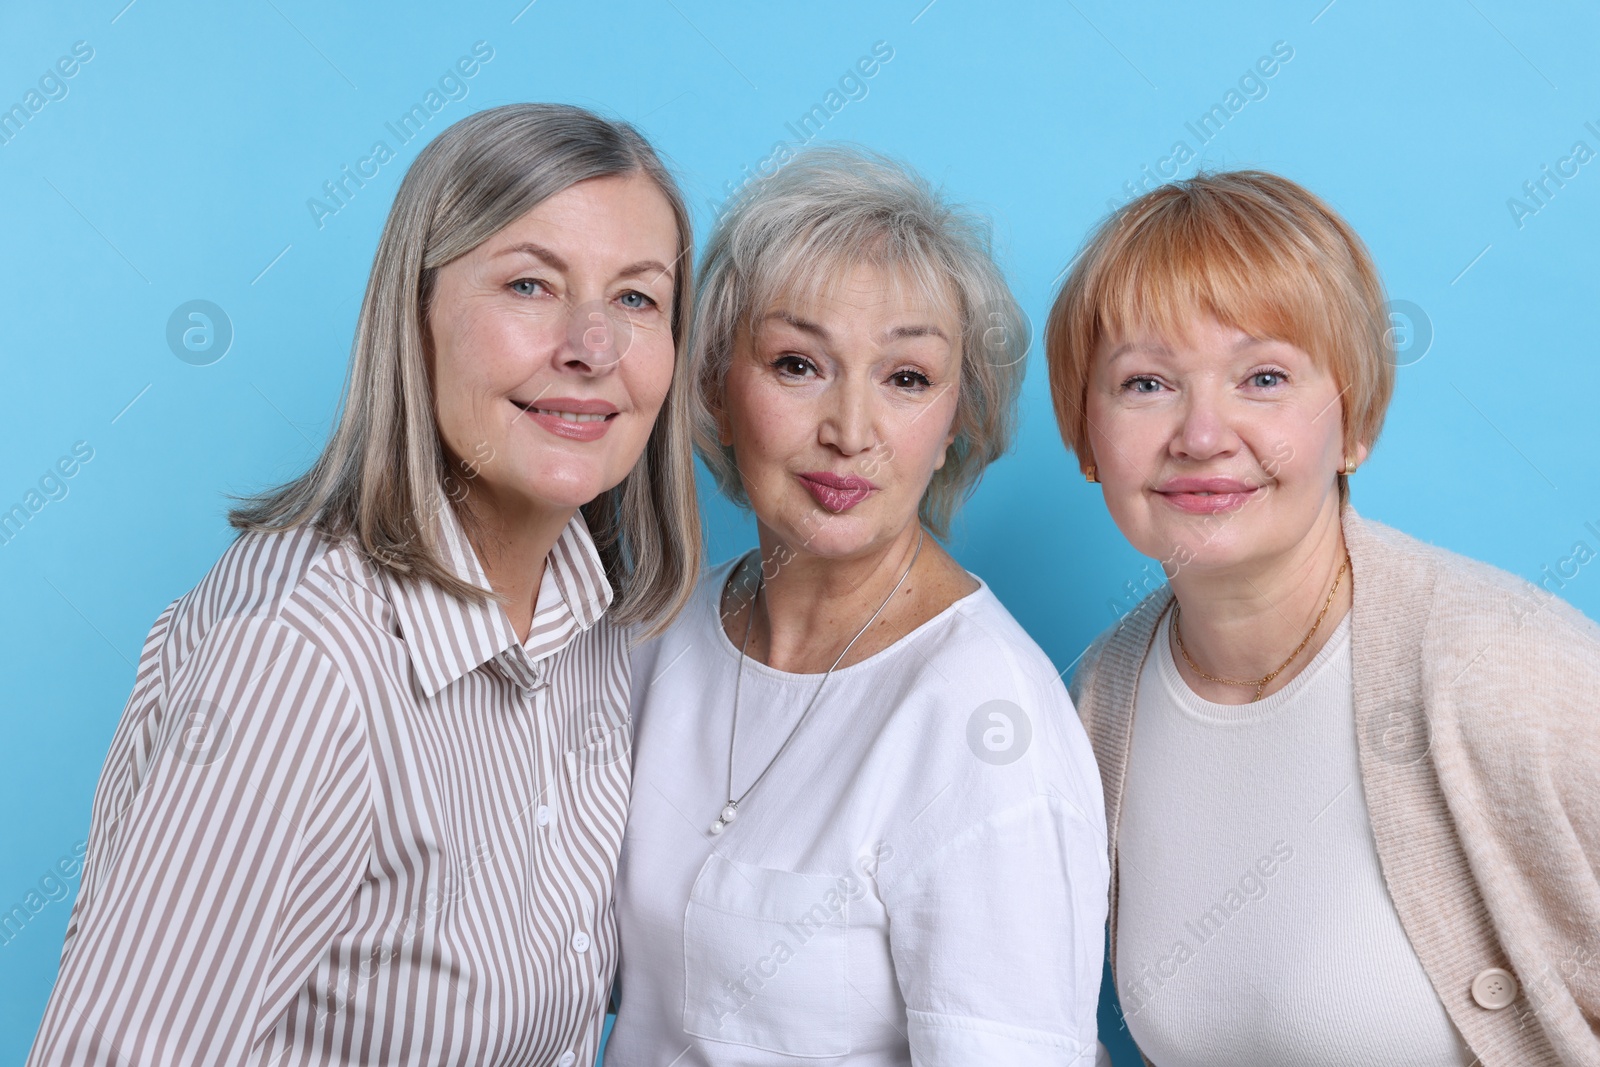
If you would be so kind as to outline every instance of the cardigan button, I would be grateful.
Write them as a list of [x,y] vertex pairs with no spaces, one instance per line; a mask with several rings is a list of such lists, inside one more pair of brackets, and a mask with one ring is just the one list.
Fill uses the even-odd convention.
[[1474,1000],[1479,1006],[1489,1010],[1503,1009],[1513,1003],[1519,992],[1518,982],[1510,972],[1499,968],[1488,968],[1477,974],[1471,986],[1471,994]]

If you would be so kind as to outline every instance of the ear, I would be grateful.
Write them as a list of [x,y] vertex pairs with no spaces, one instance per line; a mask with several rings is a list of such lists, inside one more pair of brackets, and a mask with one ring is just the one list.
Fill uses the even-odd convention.
[[948,451],[958,435],[952,427],[952,430],[947,436],[943,443],[940,453],[933,469],[936,471],[941,469],[945,464],[948,455]]
[[1365,463],[1370,454],[1370,449],[1368,443],[1364,442],[1358,442],[1356,446],[1355,456],[1356,462],[1358,467]]

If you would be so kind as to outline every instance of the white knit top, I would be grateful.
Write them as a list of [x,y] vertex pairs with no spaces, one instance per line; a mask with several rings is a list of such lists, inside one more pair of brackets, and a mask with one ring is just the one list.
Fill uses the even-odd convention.
[[1310,664],[1283,689],[1256,703],[1220,705],[1196,696],[1179,674],[1163,622],[1140,674],[1123,816],[1120,828],[1118,991],[1127,1025],[1142,1052],[1159,1067],[1377,1067],[1465,1067],[1473,1062],[1404,933],[1381,872],[1358,766],[1351,683],[1350,620],[1348,614]]

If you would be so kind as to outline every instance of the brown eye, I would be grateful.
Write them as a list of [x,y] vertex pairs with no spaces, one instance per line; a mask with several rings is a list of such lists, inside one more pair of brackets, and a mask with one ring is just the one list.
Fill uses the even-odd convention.
[[890,377],[891,383],[900,388],[907,389],[923,389],[931,385],[930,380],[923,374],[917,371],[907,369],[894,372]]
[[771,362],[771,366],[782,375],[802,378],[814,373],[815,368],[809,361],[797,355],[786,354],[779,356]]

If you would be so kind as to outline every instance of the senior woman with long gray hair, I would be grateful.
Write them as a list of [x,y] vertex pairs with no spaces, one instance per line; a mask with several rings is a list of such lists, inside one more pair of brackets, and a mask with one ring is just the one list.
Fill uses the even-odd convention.
[[483,111],[449,128],[421,152],[402,183],[380,240],[359,319],[342,416],[324,452],[308,473],[231,514],[243,532],[196,588],[166,607],[152,629],[96,795],[82,887],[69,926],[60,972],[30,1064],[589,1064],[594,1058],[616,955],[611,893],[629,786],[628,627],[665,625],[692,589],[699,552],[681,342],[689,295],[690,225],[674,181],[635,130],[570,106],[520,104]]
[[617,893],[622,943],[619,1015],[605,1059],[623,1067],[801,1063],[959,1065],[1092,1064],[1107,884],[1101,799],[1091,752],[1056,669],[981,581],[963,569],[939,543],[957,507],[1009,441],[1027,346],[1020,313],[988,251],[986,229],[899,165],[862,151],[815,149],[745,192],[708,244],[691,344],[698,448],[725,493],[754,512],[759,548],[711,570],[674,627],[635,652],[636,779]]

